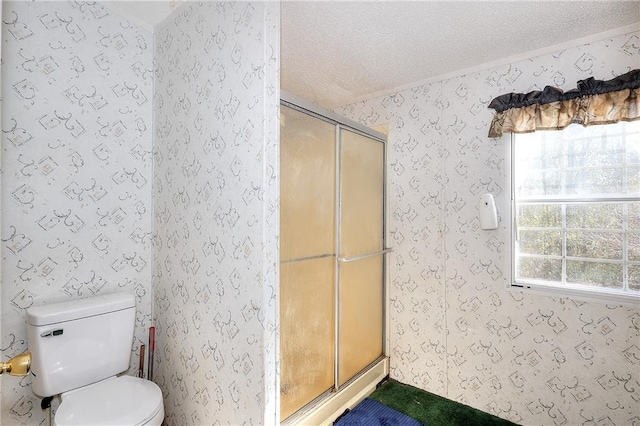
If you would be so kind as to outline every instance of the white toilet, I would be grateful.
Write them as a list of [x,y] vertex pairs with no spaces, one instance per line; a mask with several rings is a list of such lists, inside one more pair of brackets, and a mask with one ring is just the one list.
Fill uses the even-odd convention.
[[81,425],[160,426],[165,416],[161,390],[156,384],[148,380],[130,376],[116,376],[129,368],[136,311],[133,295],[120,293],[28,308],[26,314],[28,347],[32,355],[31,371],[32,389],[36,395],[43,397],[61,394],[61,402],[55,413],[55,426]]

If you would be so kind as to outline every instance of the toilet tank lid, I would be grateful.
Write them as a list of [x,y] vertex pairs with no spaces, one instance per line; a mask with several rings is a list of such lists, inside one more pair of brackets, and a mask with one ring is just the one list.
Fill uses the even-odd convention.
[[35,326],[41,326],[79,319],[135,307],[135,300],[134,296],[128,293],[115,293],[111,294],[74,300],[31,307],[26,310],[26,320],[28,324]]

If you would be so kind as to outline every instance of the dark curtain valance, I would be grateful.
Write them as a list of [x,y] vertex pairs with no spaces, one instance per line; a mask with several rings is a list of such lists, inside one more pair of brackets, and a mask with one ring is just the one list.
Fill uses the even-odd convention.
[[529,93],[511,93],[495,97],[488,106],[496,112],[490,127],[489,137],[500,137],[504,132],[523,133],[539,130],[560,130],[573,123],[587,125],[614,123],[620,121],[630,121],[640,119],[640,70],[634,70],[610,80],[596,80],[592,78],[578,81],[576,89],[565,92],[555,87],[547,86],[541,91],[533,91]]

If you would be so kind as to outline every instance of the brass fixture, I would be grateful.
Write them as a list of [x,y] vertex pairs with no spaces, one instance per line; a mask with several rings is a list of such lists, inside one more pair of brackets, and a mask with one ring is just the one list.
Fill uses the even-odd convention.
[[0,375],[7,373],[14,376],[25,376],[29,374],[31,363],[31,352],[26,352],[12,358],[8,362],[4,362],[0,363]]

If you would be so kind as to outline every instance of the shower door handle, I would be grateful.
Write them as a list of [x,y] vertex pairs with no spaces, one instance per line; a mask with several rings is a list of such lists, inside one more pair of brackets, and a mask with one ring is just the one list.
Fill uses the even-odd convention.
[[350,262],[364,259],[381,255],[391,252],[394,249],[390,248],[386,248],[382,250],[377,252],[376,252],[358,256],[347,258],[346,257],[338,258],[337,261],[342,263],[346,263]]

